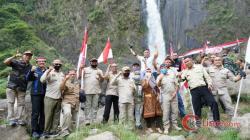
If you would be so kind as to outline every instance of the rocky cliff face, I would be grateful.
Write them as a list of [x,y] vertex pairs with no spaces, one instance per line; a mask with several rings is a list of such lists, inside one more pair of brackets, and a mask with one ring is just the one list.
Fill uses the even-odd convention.
[[186,1],[180,0],[160,0],[160,5],[162,20],[163,27],[164,29],[166,43],[167,47],[172,42],[175,51],[177,51],[181,49],[182,48],[190,48],[199,47],[199,43],[193,38],[187,35],[187,30],[189,30],[193,29],[203,21],[206,17],[207,13],[205,9],[204,8],[205,3],[206,5],[206,0],[184,0]]

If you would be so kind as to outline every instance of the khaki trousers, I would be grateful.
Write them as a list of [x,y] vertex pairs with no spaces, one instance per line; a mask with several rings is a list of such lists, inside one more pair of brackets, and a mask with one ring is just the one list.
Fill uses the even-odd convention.
[[119,115],[120,117],[119,122],[121,123],[125,123],[130,122],[128,123],[132,124],[134,120],[134,104],[128,103],[119,103],[119,109],[120,113]]
[[45,97],[44,102],[45,121],[45,125],[44,130],[45,133],[56,132],[58,130],[61,107],[61,99],[53,99],[49,97]]
[[63,132],[64,131],[66,130],[73,131],[73,125],[71,124],[75,124],[77,117],[77,115],[78,111],[74,108],[72,108],[71,104],[67,103],[62,103],[62,120],[60,125]]
[[178,109],[178,105],[177,94],[171,101],[171,97],[172,98],[170,94],[162,94],[163,101],[162,105],[163,113],[163,119],[162,117],[164,127],[165,129],[170,127],[170,120],[173,125],[177,125],[177,121]]
[[95,122],[96,120],[98,108],[98,103],[99,95],[97,94],[88,94],[86,95],[85,110],[85,121],[88,122]]
[[[20,90],[15,90],[7,88],[6,91],[7,98],[8,102],[8,113],[7,120],[17,120],[24,121],[24,114],[27,114],[23,111],[25,111],[25,94],[26,96],[25,92],[19,91]],[[14,107],[15,99],[17,100],[17,111],[15,114],[14,110]]]

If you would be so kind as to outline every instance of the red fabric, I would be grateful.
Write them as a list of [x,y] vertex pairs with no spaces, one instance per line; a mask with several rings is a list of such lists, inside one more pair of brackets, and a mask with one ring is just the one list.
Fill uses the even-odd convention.
[[106,45],[103,51],[103,62],[105,65],[108,61],[108,58],[109,52],[111,48],[111,45],[109,37],[106,44]]

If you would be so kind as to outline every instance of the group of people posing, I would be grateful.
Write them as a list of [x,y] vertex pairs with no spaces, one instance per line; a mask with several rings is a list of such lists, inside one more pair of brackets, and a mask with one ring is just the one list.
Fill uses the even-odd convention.
[[[196,116],[201,120],[201,109],[205,104],[211,107],[211,114],[214,122],[220,122],[220,116],[217,102],[221,102],[226,112],[231,118],[233,113],[233,105],[227,89],[226,80],[239,81],[242,76],[240,75],[235,76],[231,71],[223,67],[222,57],[213,55],[209,60],[209,66],[205,67],[201,64],[194,64],[192,57],[187,57],[180,60],[177,54],[166,57],[162,64],[157,64],[158,51],[151,55],[149,50],[144,50],[144,57],[137,54],[130,48],[131,52],[141,63],[134,63],[130,66],[124,66],[119,72],[117,63],[113,63],[109,64],[105,72],[98,68],[98,62],[96,58],[90,59],[90,66],[86,67],[82,66],[79,71],[72,69],[65,75],[61,70],[63,64],[61,60],[57,59],[53,61],[52,66],[46,68],[46,57],[36,57],[36,66],[31,66],[30,61],[33,55],[31,51],[26,51],[22,54],[17,54],[5,60],[4,63],[12,68],[8,78],[6,93],[8,101],[8,113],[7,120],[11,126],[20,125],[25,125],[27,122],[24,117],[25,113],[25,102],[26,90],[30,90],[32,109],[31,117],[32,137],[36,138],[43,137],[47,138],[54,135],[66,136],[71,132],[76,123],[78,114],[81,108],[80,104],[84,104],[85,125],[89,125],[97,122],[98,101],[101,93],[105,92],[105,106],[102,123],[108,123],[111,109],[113,105],[114,118],[114,122],[120,123],[126,125],[131,128],[135,127],[138,129],[145,127],[147,132],[153,132],[153,127],[157,132],[168,134],[170,129],[182,130],[177,123],[178,116],[183,117],[186,115],[185,108],[183,102],[183,96],[179,91],[180,87],[180,83],[186,80],[188,83],[191,96],[192,107]],[[17,102],[17,112],[14,112],[14,107],[15,99]],[[101,86],[103,82],[107,83],[105,90]],[[186,64],[186,69],[182,69],[182,64]],[[28,82],[32,84],[27,88]],[[198,119],[197,126],[200,126]],[[143,125],[145,120],[146,127]]]

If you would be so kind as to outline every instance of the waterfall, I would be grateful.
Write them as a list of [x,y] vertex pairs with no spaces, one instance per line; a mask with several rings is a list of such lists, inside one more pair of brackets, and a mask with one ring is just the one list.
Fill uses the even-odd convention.
[[148,35],[148,47],[152,55],[155,51],[155,46],[158,45],[158,50],[159,54],[157,62],[160,64],[162,63],[165,58],[166,54],[164,37],[163,32],[163,28],[162,28],[160,12],[157,5],[158,1],[156,0],[146,0],[147,19]]

